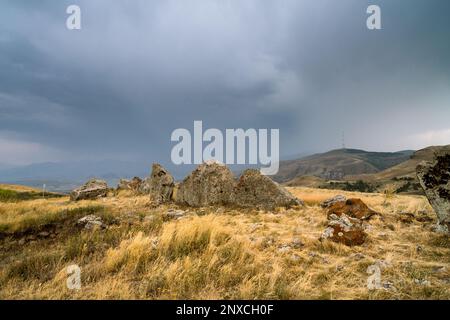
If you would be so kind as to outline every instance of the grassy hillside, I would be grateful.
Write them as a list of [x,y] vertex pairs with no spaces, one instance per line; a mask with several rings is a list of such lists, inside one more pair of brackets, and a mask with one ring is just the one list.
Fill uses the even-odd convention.
[[416,168],[419,163],[423,161],[432,161],[435,153],[446,150],[450,152],[450,145],[446,146],[433,146],[425,148],[415,152],[408,160],[401,163],[397,165],[372,175],[362,175],[352,176],[346,177],[351,180],[355,180],[360,179],[370,181],[378,181],[398,179],[407,178],[416,178],[415,175]]
[[0,202],[11,202],[29,200],[44,198],[50,198],[61,197],[61,195],[54,193],[44,192],[41,190],[29,187],[17,185],[10,185],[0,184]]
[[409,159],[412,151],[404,151],[391,153],[381,152],[369,152],[361,150],[351,149],[340,149],[324,153],[314,155],[297,160],[284,161],[280,163],[280,168],[279,173],[273,178],[277,181],[282,182],[286,182],[301,176],[314,176],[329,180],[338,180],[350,175],[368,174],[376,173],[403,162]]
[[[125,192],[99,200],[73,203],[67,198],[40,199],[5,203],[0,201],[0,299],[286,299],[450,299],[450,247],[448,237],[430,231],[431,224],[435,222],[435,216],[425,198],[420,196],[391,196],[302,188],[288,188],[293,194],[305,200],[306,206],[302,208],[269,212],[250,210],[232,210],[225,208],[179,208],[174,205],[155,207],[146,196],[133,196]],[[327,224],[326,212],[318,205],[321,201],[342,192],[350,197],[359,197],[373,209],[381,213],[370,222],[369,239],[362,247],[351,247],[317,240]],[[82,290],[70,290],[66,288],[67,266],[77,264],[82,269]],[[371,291],[367,287],[367,267],[374,264],[382,266],[381,279],[385,288]],[[102,217],[107,229],[86,230],[76,226],[76,221],[89,213]],[[166,220],[163,215],[170,208],[186,210],[186,216],[179,220]]]
[[356,181],[360,180],[373,185],[377,190],[390,189],[398,191],[396,192],[409,193],[414,193],[418,194],[423,193],[416,176],[416,168],[419,163],[423,161],[432,161],[436,152],[440,152],[445,151],[450,152],[450,145],[446,146],[433,146],[425,148],[415,152],[408,160],[397,165],[377,173],[372,174],[352,175],[345,177],[345,180],[350,181]]

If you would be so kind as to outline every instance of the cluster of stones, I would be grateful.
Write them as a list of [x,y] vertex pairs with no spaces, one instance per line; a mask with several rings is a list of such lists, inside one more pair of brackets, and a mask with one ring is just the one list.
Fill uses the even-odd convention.
[[[233,206],[245,208],[254,208],[266,210],[272,210],[278,207],[286,207],[301,206],[302,202],[277,183],[273,181],[268,177],[263,175],[257,170],[248,169],[237,179],[226,165],[213,161],[208,161],[200,165],[181,182],[177,185],[170,173],[159,164],[153,164],[151,176],[144,180],[137,178],[130,180],[121,180],[118,187],[119,190],[131,190],[143,194],[149,194],[153,202],[157,204],[172,202],[193,207],[218,206]],[[72,192],[75,196],[71,200],[91,199],[107,195],[108,188],[105,181],[94,180]]]
[[277,183],[273,181],[268,177],[261,174],[258,170],[248,169],[237,180],[229,168],[223,164],[212,161],[207,161],[199,166],[180,183],[174,187],[174,191],[172,200],[181,205],[186,205],[194,207],[200,207],[216,205],[231,206],[246,208],[254,208],[266,210],[272,210],[278,207],[288,207],[299,206],[303,204],[302,202]]
[[319,240],[329,240],[349,246],[363,245],[367,238],[367,234],[364,230],[364,221],[368,220],[377,213],[369,208],[361,199],[346,199],[345,196],[340,195],[327,200],[320,205],[327,210],[328,226],[322,234]]

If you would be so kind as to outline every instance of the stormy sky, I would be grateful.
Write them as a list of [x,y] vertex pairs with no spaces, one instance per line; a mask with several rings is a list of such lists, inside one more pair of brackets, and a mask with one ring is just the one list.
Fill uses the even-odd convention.
[[[170,133],[177,128],[193,129],[193,120],[202,120],[205,128],[280,128],[280,153],[285,156],[341,148],[343,131],[347,147],[379,151],[416,149],[433,144],[450,144],[450,2],[446,0],[398,0],[394,1],[334,0],[193,0],[61,1],[1,0],[0,5],[0,164],[14,164],[91,159],[143,160],[169,162],[171,148]],[[66,27],[66,7],[71,4],[80,5],[82,12],[82,30],[69,31]],[[378,4],[382,11],[382,30],[370,31],[366,26],[368,4]]]

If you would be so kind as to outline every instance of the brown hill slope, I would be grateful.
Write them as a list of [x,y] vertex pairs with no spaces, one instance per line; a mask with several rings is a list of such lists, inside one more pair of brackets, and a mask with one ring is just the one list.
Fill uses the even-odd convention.
[[352,175],[346,177],[346,180],[353,180],[376,181],[394,180],[401,179],[416,179],[415,172],[417,166],[420,162],[425,161],[430,161],[434,158],[434,154],[438,152],[446,150],[446,151],[450,152],[450,144],[445,146],[432,146],[416,151],[408,160],[380,172],[374,174]]
[[340,149],[331,151],[324,153],[318,154],[295,160],[281,161],[279,173],[272,178],[279,182],[286,182],[302,176],[313,176],[329,180],[340,180],[349,175],[373,174],[408,160],[413,151],[387,152],[368,152],[363,150],[351,149]]

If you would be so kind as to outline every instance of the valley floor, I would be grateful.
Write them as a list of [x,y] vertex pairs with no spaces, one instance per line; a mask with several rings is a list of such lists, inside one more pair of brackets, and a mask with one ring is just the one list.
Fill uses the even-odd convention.
[[[432,225],[436,223],[435,214],[424,197],[357,193],[306,188],[288,188],[292,193],[305,201],[303,208],[266,212],[220,208],[183,208],[173,205],[154,207],[147,196],[135,196],[124,192],[93,201],[70,202],[68,198],[39,199],[11,202],[0,202],[0,299],[450,299],[450,237],[432,231]],[[318,205],[321,201],[337,194],[360,198],[370,207],[381,214],[369,221],[368,239],[363,246],[349,247],[331,242],[317,240],[327,225],[326,211]],[[108,227],[86,230],[76,225],[77,220],[89,214],[98,215]],[[67,267],[74,264],[81,268],[81,290],[67,289]],[[367,285],[373,277],[370,266],[376,266],[380,272],[380,288],[369,290]],[[184,211],[185,215],[180,220],[167,220],[165,213],[171,208]]]

